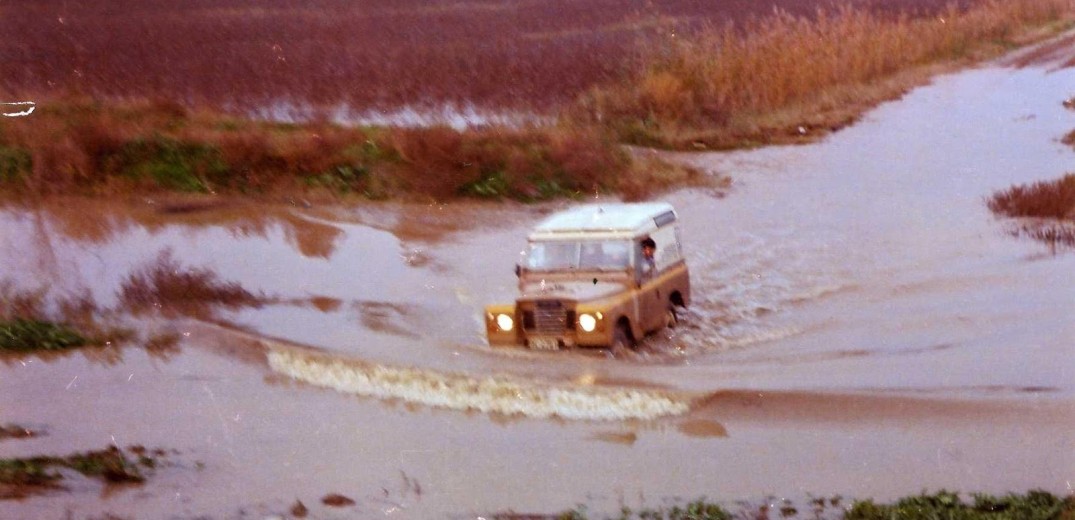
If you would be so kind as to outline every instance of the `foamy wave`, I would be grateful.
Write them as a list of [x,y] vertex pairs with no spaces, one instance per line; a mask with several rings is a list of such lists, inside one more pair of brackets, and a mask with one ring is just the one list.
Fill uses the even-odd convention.
[[589,386],[554,386],[503,376],[477,378],[422,369],[389,367],[283,348],[272,348],[268,354],[269,365],[274,371],[317,386],[331,388],[341,392],[381,398],[395,398],[430,406],[459,410],[467,410],[542,418],[557,416],[568,419],[601,420],[648,419],[685,413],[689,408],[690,398],[656,390]]

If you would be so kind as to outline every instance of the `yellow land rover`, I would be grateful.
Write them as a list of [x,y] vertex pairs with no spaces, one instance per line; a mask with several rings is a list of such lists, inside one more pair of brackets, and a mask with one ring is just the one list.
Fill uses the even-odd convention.
[[609,347],[615,351],[632,347],[646,334],[677,323],[677,309],[685,307],[690,303],[689,272],[682,253],[677,215],[671,205],[664,203],[613,203],[585,205],[554,214],[539,224],[528,237],[528,247],[517,269],[519,296],[514,304],[486,306],[485,318],[488,340],[491,346],[518,345],[540,350],[555,350],[580,346]]

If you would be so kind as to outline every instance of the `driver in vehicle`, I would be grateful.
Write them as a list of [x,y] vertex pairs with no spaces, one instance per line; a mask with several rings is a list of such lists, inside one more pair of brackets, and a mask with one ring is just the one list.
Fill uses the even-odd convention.
[[641,241],[642,257],[642,274],[644,278],[650,278],[656,270],[655,259],[656,243],[651,237],[647,237]]

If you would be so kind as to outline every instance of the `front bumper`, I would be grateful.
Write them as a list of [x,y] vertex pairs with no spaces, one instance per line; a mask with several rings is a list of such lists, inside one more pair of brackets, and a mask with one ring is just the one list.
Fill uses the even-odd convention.
[[[573,310],[566,311],[562,321],[558,327],[543,326],[541,320],[534,315],[534,306],[524,302],[517,305],[493,305],[486,307],[484,318],[488,341],[491,346],[522,346],[542,350],[552,350],[582,346],[600,347],[607,346],[610,341],[609,327],[602,313],[594,311],[584,311],[580,313]],[[596,318],[593,331],[584,331],[578,319],[585,314]],[[502,325],[508,322],[504,317],[510,318],[511,328],[506,330]]]

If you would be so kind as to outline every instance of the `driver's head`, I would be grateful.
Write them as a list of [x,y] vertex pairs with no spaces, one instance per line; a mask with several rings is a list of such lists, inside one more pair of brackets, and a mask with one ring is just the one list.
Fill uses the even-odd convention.
[[641,241],[641,243],[643,254],[647,257],[651,257],[655,254],[656,244],[652,238],[648,237]]

